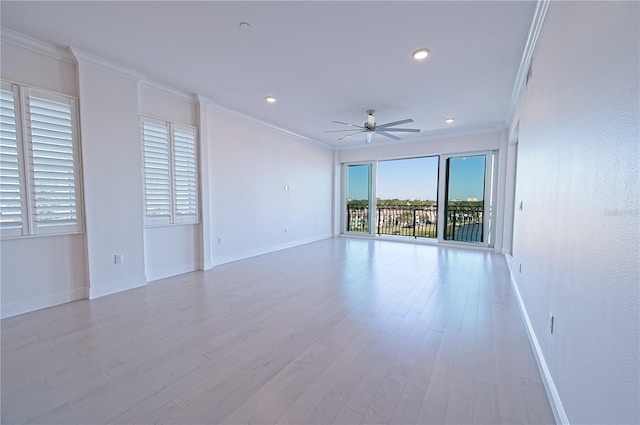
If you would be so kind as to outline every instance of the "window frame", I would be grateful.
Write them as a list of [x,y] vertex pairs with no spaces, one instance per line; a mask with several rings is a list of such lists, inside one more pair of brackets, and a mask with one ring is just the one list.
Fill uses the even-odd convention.
[[[140,115],[140,135],[142,155],[143,197],[144,223],[145,227],[169,226],[191,224],[198,224],[200,221],[200,181],[199,158],[199,143],[197,127],[186,124],[174,122],[145,115]],[[168,158],[169,194],[169,214],[156,217],[150,216],[147,206],[147,169],[145,163],[147,158],[145,150],[145,140],[144,127],[145,123],[158,126],[163,127],[167,130]],[[193,136],[194,158],[193,156],[195,187],[194,191],[195,203],[195,213],[192,215],[180,215],[177,208],[176,161],[175,130],[191,133]]]
[[[19,185],[21,209],[21,228],[0,229],[0,239],[78,234],[84,232],[84,213],[81,148],[79,126],[79,110],[78,101],[76,97],[10,81],[1,80],[1,90],[13,93]],[[35,193],[36,189],[35,176],[35,163],[33,153],[33,140],[30,105],[31,98],[35,98],[68,105],[71,131],[71,139],[73,178],[75,218],[74,223],[39,225],[37,219]]]
[[[495,225],[497,213],[496,209],[498,192],[499,149],[484,149],[477,151],[466,151],[438,154],[427,154],[411,156],[393,157],[359,161],[346,161],[341,163],[341,173],[340,234],[346,236],[377,238],[390,238],[394,236],[380,235],[376,234],[375,226],[372,225],[377,207],[377,195],[378,163],[389,160],[397,160],[427,157],[438,157],[437,217],[436,238],[424,238],[418,243],[435,243],[443,245],[458,245],[470,247],[491,248],[495,247]],[[446,228],[445,213],[447,182],[447,163],[450,158],[473,156],[481,156],[485,156],[484,184],[483,235],[486,235],[485,240],[479,243],[450,240],[444,239],[444,233]],[[347,169],[353,165],[369,165],[369,232],[353,232],[347,231]],[[405,237],[405,241],[410,241],[409,237]]]

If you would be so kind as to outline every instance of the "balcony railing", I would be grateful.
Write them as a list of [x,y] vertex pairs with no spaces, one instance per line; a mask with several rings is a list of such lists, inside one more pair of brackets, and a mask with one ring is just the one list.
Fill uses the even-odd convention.
[[[379,235],[393,235],[429,238],[437,238],[437,205],[420,206],[398,205],[377,206],[374,219],[375,233]],[[444,239],[469,242],[481,242],[483,238],[483,219],[484,207],[480,201],[477,205],[458,205],[452,202],[446,210],[447,216]],[[369,220],[368,207],[356,204],[347,204],[347,232],[369,233]]]
[[483,242],[483,230],[484,224],[483,220],[484,212],[484,206],[481,201],[475,205],[468,205],[450,204],[447,209],[447,218],[444,239],[448,240],[470,242]]

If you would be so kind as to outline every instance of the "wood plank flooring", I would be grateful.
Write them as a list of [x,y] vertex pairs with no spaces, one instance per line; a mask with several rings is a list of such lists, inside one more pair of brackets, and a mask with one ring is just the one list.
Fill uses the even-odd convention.
[[555,422],[511,291],[505,258],[488,252],[358,239],[336,238],[150,283],[144,287],[90,301],[84,300],[2,320],[1,423],[82,424],[358,424],[545,424]]

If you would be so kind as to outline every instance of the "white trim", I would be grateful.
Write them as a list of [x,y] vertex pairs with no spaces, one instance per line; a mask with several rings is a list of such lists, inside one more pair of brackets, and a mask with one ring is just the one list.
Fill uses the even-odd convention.
[[211,206],[211,191],[209,185],[209,175],[210,171],[209,162],[209,133],[208,110],[208,100],[199,94],[196,94],[197,106],[198,149],[199,168],[198,193],[200,199],[199,206],[200,226],[198,236],[198,242],[200,250],[200,270],[208,270],[213,267],[212,256],[212,227],[210,210]]
[[538,39],[545,20],[548,9],[552,0],[538,0],[523,53],[520,63],[513,90],[507,117],[507,122],[511,122],[514,116],[524,87],[529,68]]
[[26,35],[6,28],[1,28],[1,34],[2,40],[23,48],[34,51],[71,64],[76,63],[73,57],[67,49],[38,39]]
[[215,103],[214,102],[205,96],[199,93],[197,93],[194,95],[198,104],[205,106],[213,105]]
[[0,307],[0,318],[4,319],[10,317],[62,304],[78,300],[87,298],[88,286],[67,291],[61,292],[38,298],[23,301],[6,305]]
[[162,279],[169,277],[175,276],[199,270],[202,270],[199,263],[193,263],[189,264],[185,264],[176,266],[162,267],[146,273],[147,279],[147,283],[149,283]]
[[133,278],[102,284],[97,287],[90,287],[88,297],[90,300],[112,294],[144,286],[147,284],[147,280],[144,274]]
[[213,263],[210,259],[205,261],[200,261],[198,264],[197,270],[201,270],[204,271],[212,269],[214,267]]
[[75,59],[77,63],[88,64],[124,77],[138,81],[138,82],[146,78],[146,75],[111,61],[81,50],[72,46],[71,45],[68,49]]
[[229,255],[213,259],[213,267],[220,265],[245,259],[274,252],[299,246],[331,238],[333,237],[331,233],[327,233],[320,236],[307,238],[266,247],[250,251],[242,255]]
[[276,125],[267,122],[243,113],[227,108],[215,103],[209,99],[200,94],[196,94],[199,103],[204,104],[225,114],[256,124],[263,126],[271,130],[317,145],[326,149],[333,149],[334,145],[323,142],[285,129]]
[[512,258],[509,254],[505,256],[510,272],[511,285],[513,289],[521,317],[525,326],[528,338],[538,365],[549,401],[551,405],[555,420],[557,424],[568,425],[570,424],[558,392],[550,372],[549,368],[534,330],[514,276],[512,266]]
[[139,81],[139,85],[143,88],[149,89],[158,92],[172,96],[178,99],[186,101],[196,105],[197,101],[196,95],[187,92],[146,78]]
[[[419,143],[434,140],[446,140],[446,139],[486,134],[497,133],[508,128],[507,123],[497,123],[487,126],[472,126],[461,128],[453,129],[437,130],[423,133],[418,137],[414,137],[386,143],[384,144],[392,144],[396,145],[400,144]],[[340,151],[367,148],[377,148],[383,144],[374,142],[370,144],[365,144],[335,145],[335,148]],[[434,153],[427,156],[434,156],[440,153]]]

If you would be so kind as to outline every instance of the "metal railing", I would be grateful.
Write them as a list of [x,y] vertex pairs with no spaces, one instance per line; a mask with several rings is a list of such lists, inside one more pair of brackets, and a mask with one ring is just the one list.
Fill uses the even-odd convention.
[[[437,205],[425,205],[421,206],[396,204],[377,206],[374,219],[375,233],[379,235],[393,235],[430,238],[437,238]],[[469,242],[481,242],[483,238],[483,219],[484,207],[480,201],[477,205],[459,205],[452,202],[446,210],[446,223],[444,239]],[[347,232],[369,233],[369,210],[367,206],[355,204],[347,204]]]
[[483,226],[484,206],[481,202],[476,205],[468,205],[450,204],[446,210],[446,216],[447,218],[445,230],[444,239],[448,240],[470,242],[483,242]]

